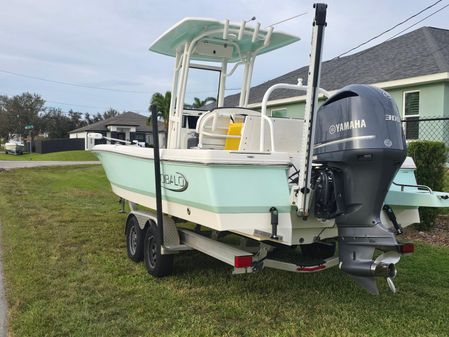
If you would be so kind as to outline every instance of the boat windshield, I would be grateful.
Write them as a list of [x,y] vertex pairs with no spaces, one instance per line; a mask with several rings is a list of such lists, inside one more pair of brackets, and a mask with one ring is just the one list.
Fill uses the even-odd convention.
[[205,111],[210,109],[218,99],[221,70],[209,67],[190,66],[185,95],[184,104],[184,110],[194,110]]

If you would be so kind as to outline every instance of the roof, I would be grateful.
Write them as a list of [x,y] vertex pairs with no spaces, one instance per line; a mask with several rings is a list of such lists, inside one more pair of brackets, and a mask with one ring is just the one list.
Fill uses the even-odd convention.
[[[232,47],[238,44],[241,54],[248,52],[254,52],[263,46],[265,37],[268,31],[264,29],[260,29],[255,42],[251,42],[255,27],[245,27],[244,32],[241,39],[237,39],[241,24],[229,22],[227,38],[223,40],[223,31],[225,27],[225,21],[202,18],[193,18],[187,17],[182,20],[172,27],[158,38],[149,49],[154,52],[174,57],[177,51],[184,47],[185,43],[189,42],[203,34],[209,39],[209,45],[215,44],[220,46],[215,50],[211,50],[205,46],[196,45],[196,48],[192,54],[191,59],[207,61],[222,61],[224,57],[230,62],[234,62],[240,60],[240,56],[237,49]],[[271,37],[269,45],[259,51],[258,54],[262,54],[285,46],[298,41],[300,38],[286,33],[273,31]]]
[[[72,131],[69,133],[88,132],[97,132],[108,131],[107,127],[112,125],[129,126],[135,126],[137,132],[151,132],[151,126],[147,125],[148,117],[132,112],[126,112],[116,116],[100,121]],[[159,123],[159,129],[162,130],[164,129],[163,123]]]
[[[339,89],[350,84],[371,84],[445,72],[449,72],[449,30],[431,27],[423,27],[355,54],[327,61],[322,63],[320,86],[328,91]],[[261,102],[266,91],[271,86],[278,83],[285,83],[296,84],[298,78],[302,78],[305,85],[307,83],[308,65],[251,88],[248,104]],[[298,96],[298,91],[281,89],[273,92],[269,100],[274,100]],[[225,98],[224,106],[237,106],[239,102],[239,93]]]

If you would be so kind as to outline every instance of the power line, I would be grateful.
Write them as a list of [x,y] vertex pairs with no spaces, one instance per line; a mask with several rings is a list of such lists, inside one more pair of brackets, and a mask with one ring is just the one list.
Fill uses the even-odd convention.
[[433,7],[442,1],[443,0],[439,0],[434,3],[423,9],[417,13],[400,22],[392,27],[377,35],[362,43],[335,57],[334,59],[339,58],[342,56],[347,54],[356,49],[357,49],[362,46],[367,44],[372,41],[387,33],[415,17],[427,10]]
[[69,86],[85,88],[107,91],[126,93],[135,94],[142,94],[149,95],[149,92],[144,91],[140,91],[126,90],[101,87],[85,85],[75,83],[49,79],[35,76],[32,76],[24,74],[13,72],[2,69],[0,69],[0,72],[20,77],[32,79],[42,81],[58,84]]
[[449,3],[441,8],[433,12],[427,16],[413,24],[406,28],[402,30],[396,34],[392,36],[388,39],[385,41],[388,41],[394,38],[404,32],[415,26],[428,18],[436,14],[446,8],[449,7]]
[[[16,76],[21,77],[48,82],[58,84],[70,86],[86,88],[100,90],[118,92],[136,94],[140,94],[149,95],[149,92],[144,91],[140,91],[126,90],[109,88],[92,86],[79,84],[75,83],[56,80],[52,80],[50,79],[27,75],[19,73],[8,71],[9,70],[0,69],[0,72]],[[237,88],[226,88],[225,90],[231,91],[234,90],[241,90]],[[201,91],[204,92],[206,91]]]
[[308,12],[304,12],[299,14],[298,14],[294,16],[288,18],[272,24],[267,26],[266,28],[273,27],[276,25],[277,25],[296,18],[308,14]]
[[72,106],[88,108],[97,109],[107,109],[104,107],[94,106],[78,104],[68,103],[58,101],[46,100],[44,100],[48,103],[58,104],[61,105]]
[[[103,107],[86,105],[70,103],[63,102],[50,100],[45,100],[46,103],[50,103],[54,104],[63,105],[69,106],[80,107],[95,109],[100,109],[105,111],[111,109],[115,109],[111,106],[107,107]],[[125,108],[127,109],[123,109],[123,111],[136,111],[146,113],[145,109],[133,109]],[[63,112],[66,113],[68,112]]]
[[[449,4],[432,13],[427,16],[415,24],[410,26],[399,33],[395,35],[384,41],[383,42],[389,41],[401,33],[421,22],[434,15],[449,6]],[[340,68],[348,63],[353,61],[354,59],[355,58],[363,55],[371,49],[371,48],[364,50],[357,54],[352,55],[352,57],[347,59],[346,62],[343,62],[333,69],[334,71],[339,68]],[[430,52],[426,57],[432,55],[442,49],[446,49],[448,47],[446,46],[443,47],[438,49]],[[337,57],[336,57],[330,60],[335,60],[339,58]]]

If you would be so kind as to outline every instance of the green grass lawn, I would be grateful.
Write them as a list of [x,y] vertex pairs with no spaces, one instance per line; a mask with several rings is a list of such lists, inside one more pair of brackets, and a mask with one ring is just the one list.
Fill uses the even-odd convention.
[[308,336],[449,336],[449,248],[419,244],[414,255],[403,258],[398,265],[399,272],[396,282],[399,292],[393,296],[382,282],[380,296],[371,296],[352,282],[349,277],[336,268],[313,274],[295,274],[267,269],[255,274],[232,276],[226,265],[198,252],[183,253],[175,257],[174,275],[163,279],[149,277],[142,263],[136,265],[127,258],[122,228],[126,215],[118,213],[117,198],[112,193],[101,167],[67,167],[14,170],[0,173],[0,216],[2,228],[3,261],[9,312],[9,328],[11,336],[19,337],[34,336]]
[[22,155],[18,155],[6,154],[4,152],[0,152],[0,160],[4,160],[27,161],[31,160],[40,161],[93,161],[98,159],[92,152],[81,150],[74,150],[72,151],[66,151],[50,153],[45,154],[33,153],[26,153]]

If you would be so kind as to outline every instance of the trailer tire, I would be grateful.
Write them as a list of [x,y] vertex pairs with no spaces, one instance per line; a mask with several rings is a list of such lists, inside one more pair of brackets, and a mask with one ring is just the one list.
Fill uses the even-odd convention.
[[126,222],[126,227],[125,232],[127,252],[128,256],[132,261],[137,262],[142,261],[143,257],[143,246],[145,235],[145,231],[140,228],[137,218],[133,215],[130,215]]
[[161,277],[169,275],[172,271],[173,263],[173,255],[161,255],[161,240],[160,236],[159,231],[156,224],[151,220],[147,229],[144,241],[144,262],[148,273],[153,276],[157,277]]

